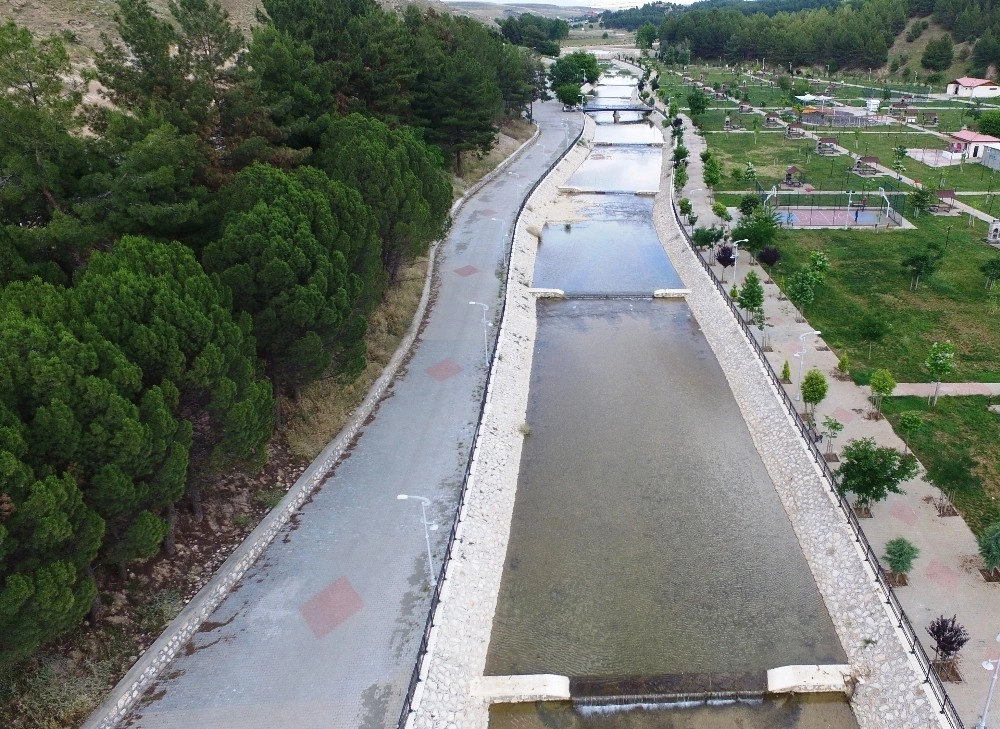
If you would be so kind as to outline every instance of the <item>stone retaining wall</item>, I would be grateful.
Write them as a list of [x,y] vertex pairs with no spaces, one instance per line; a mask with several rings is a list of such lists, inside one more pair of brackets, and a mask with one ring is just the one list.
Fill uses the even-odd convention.
[[407,726],[431,729],[485,728],[488,723],[488,701],[482,696],[473,696],[473,680],[483,676],[487,650],[506,552],[518,476],[535,333],[535,295],[530,291],[539,231],[546,221],[544,202],[558,196],[558,188],[586,158],[596,125],[590,117],[586,117],[582,144],[575,145],[535,191],[516,224],[508,274],[506,311],[500,326],[492,376],[480,425],[456,537],[447,566],[442,592]]
[[[149,647],[83,725],[81,729],[110,729],[124,718],[143,694],[233,589],[311,494],[328,476],[384,394],[403,362],[409,354],[427,310],[439,242],[431,246],[428,270],[422,294],[411,325],[380,377],[374,384],[348,424],[303,473],[282,500],[244,540],[221,566],[212,579],[194,596],[154,643]],[[451,208],[451,216],[456,215],[465,202],[521,155],[537,138],[539,133],[536,127],[535,134],[494,170],[470,188]]]

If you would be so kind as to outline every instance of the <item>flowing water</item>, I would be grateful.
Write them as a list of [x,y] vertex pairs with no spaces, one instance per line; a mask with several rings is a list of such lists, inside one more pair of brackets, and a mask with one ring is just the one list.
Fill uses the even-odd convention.
[[844,662],[844,656],[791,527],[718,364],[685,302],[664,300],[569,300],[538,302],[538,326],[527,419],[532,431],[524,443],[512,529],[487,664],[489,674],[637,675],[764,670],[790,664]]
[[646,705],[605,707],[575,706],[567,702],[551,702],[496,706],[490,712],[490,729],[843,729],[857,726],[850,709],[845,701],[827,696],[800,696],[753,702],[732,702],[709,705],[704,704],[681,706]]
[[[682,286],[652,225],[652,200],[632,194],[593,194],[580,196],[585,222],[551,222],[542,230],[533,285],[567,291],[568,300],[540,300],[527,417],[531,432],[525,439],[510,538],[486,666],[487,675],[551,673],[576,677],[666,677],[731,674],[761,675],[767,669],[790,664],[846,662],[846,657],[789,523],[721,369],[685,301],[648,299],[652,289]],[[761,701],[708,706],[602,707],[552,703],[493,707],[492,729],[660,727],[782,727],[804,729],[857,727],[843,697],[835,700]],[[566,186],[601,193],[633,193],[658,189],[662,150],[634,144],[650,144],[649,123],[597,131],[610,146],[597,146]],[[613,87],[598,86],[599,99],[624,100],[633,92],[617,79]]]

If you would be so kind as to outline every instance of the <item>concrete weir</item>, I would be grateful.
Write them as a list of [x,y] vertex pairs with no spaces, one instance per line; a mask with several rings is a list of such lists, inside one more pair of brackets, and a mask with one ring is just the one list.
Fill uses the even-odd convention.
[[778,667],[765,672],[759,671],[728,673],[686,673],[657,676],[571,677],[548,674],[478,677],[472,680],[470,694],[491,704],[570,700],[587,703],[662,703],[693,702],[732,698],[755,698],[804,693],[838,693],[850,696],[854,682],[849,664],[828,665],[794,665]]

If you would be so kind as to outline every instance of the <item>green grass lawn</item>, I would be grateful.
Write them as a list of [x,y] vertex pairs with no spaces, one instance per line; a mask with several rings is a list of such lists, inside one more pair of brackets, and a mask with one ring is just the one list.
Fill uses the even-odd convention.
[[748,160],[754,164],[761,186],[769,189],[784,179],[786,167],[793,165],[804,171],[804,180],[816,190],[860,189],[865,183],[861,177],[848,173],[854,162],[845,155],[826,157],[815,154],[815,140],[790,140],[785,138],[784,131],[773,131],[765,130],[755,135],[751,133],[706,133],[706,139],[710,149],[719,156],[726,176],[719,189],[751,189],[753,184],[745,183],[738,187],[728,176],[733,167],[744,169]]
[[916,411],[924,420],[923,427],[907,439],[910,447],[927,470],[930,481],[949,493],[955,505],[974,534],[979,535],[989,526],[1000,520],[1000,441],[996,438],[1000,429],[1000,415],[988,410],[989,399],[979,396],[963,397],[941,397],[934,408],[929,407],[925,397],[890,397],[883,401],[882,409],[897,432],[900,413]]
[[[955,344],[957,368],[950,381],[1000,382],[1000,327],[996,327],[997,313],[985,290],[985,277],[978,268],[999,253],[982,242],[985,224],[971,232],[962,219],[923,215],[916,219],[917,229],[884,233],[836,230],[782,231],[777,242],[783,256],[773,275],[779,283],[804,264],[811,250],[822,250],[828,254],[832,266],[825,283],[816,289],[816,301],[806,308],[805,315],[838,354],[848,353],[855,381],[866,384],[873,369],[888,368],[899,382],[930,381],[923,364],[934,341],[950,340]],[[910,291],[910,273],[901,266],[905,256],[947,239],[947,249],[937,271],[921,280],[918,290]],[[891,324],[891,333],[871,350],[856,334],[855,325],[866,312],[881,311]]]

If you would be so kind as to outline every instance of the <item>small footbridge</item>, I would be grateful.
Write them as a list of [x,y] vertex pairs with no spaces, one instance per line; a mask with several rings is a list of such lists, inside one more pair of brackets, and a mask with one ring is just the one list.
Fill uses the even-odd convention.
[[653,107],[640,102],[631,101],[626,99],[597,99],[595,100],[588,100],[583,106],[583,112],[595,112],[599,111],[612,112],[617,111],[622,112],[631,111],[629,112],[649,113],[653,111]]

